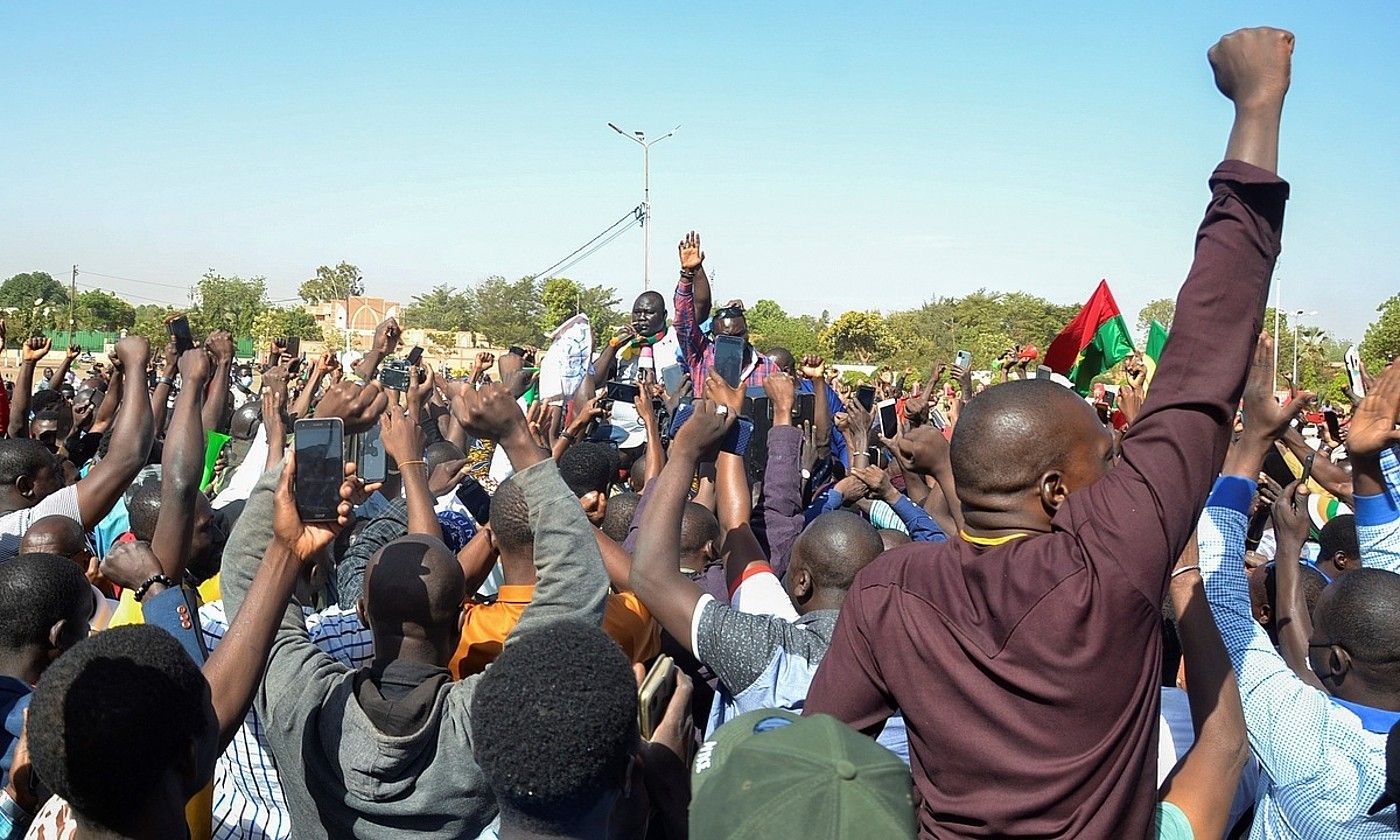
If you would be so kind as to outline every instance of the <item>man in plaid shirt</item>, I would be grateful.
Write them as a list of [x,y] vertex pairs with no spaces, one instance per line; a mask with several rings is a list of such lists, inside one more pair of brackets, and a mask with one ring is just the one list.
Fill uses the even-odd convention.
[[[711,288],[703,267],[704,256],[698,235],[693,230],[679,244],[681,268],[679,280],[675,291],[673,325],[695,394],[699,398],[707,374],[714,365],[715,351],[713,339],[702,331],[701,324],[710,314]],[[714,313],[710,328],[713,334],[741,337],[745,342],[741,382],[745,386],[761,387],[768,375],[777,370],[777,365],[747,342],[748,331],[743,302],[734,299]]]

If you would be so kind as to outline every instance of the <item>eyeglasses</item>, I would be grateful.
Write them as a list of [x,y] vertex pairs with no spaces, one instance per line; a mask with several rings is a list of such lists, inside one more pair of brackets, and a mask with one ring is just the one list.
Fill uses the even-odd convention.
[[722,308],[716,311],[713,317],[716,319],[745,317],[745,310],[743,306],[731,306]]

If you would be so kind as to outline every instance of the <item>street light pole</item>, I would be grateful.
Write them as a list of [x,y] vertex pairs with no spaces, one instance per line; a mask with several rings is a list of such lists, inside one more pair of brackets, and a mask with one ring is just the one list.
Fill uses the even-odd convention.
[[647,141],[644,132],[636,131],[629,134],[610,121],[607,125],[622,136],[637,143],[642,147],[644,155],[644,198],[642,212],[642,223],[644,230],[644,290],[649,290],[650,220],[649,179],[649,150],[651,146],[674,135],[679,130],[680,124],[661,137]]
[[1295,337],[1293,351],[1293,386],[1297,389],[1298,379],[1298,366],[1299,356],[1298,347],[1301,323],[1301,318],[1305,316],[1314,316],[1318,314],[1316,311],[1306,312],[1303,310],[1296,310],[1293,314],[1295,317]]

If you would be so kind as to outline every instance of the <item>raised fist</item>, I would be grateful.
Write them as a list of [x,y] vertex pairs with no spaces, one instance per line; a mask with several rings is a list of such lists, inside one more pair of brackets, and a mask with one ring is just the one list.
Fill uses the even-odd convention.
[[1218,89],[1239,107],[1280,106],[1289,87],[1294,36],[1286,30],[1262,27],[1235,31],[1223,37],[1207,52]]

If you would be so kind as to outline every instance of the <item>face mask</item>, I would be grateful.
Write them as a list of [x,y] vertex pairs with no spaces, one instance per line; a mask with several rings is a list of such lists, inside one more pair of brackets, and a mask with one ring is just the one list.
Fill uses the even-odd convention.
[[246,388],[250,387],[253,381],[251,376],[245,376],[240,379],[241,384]]

